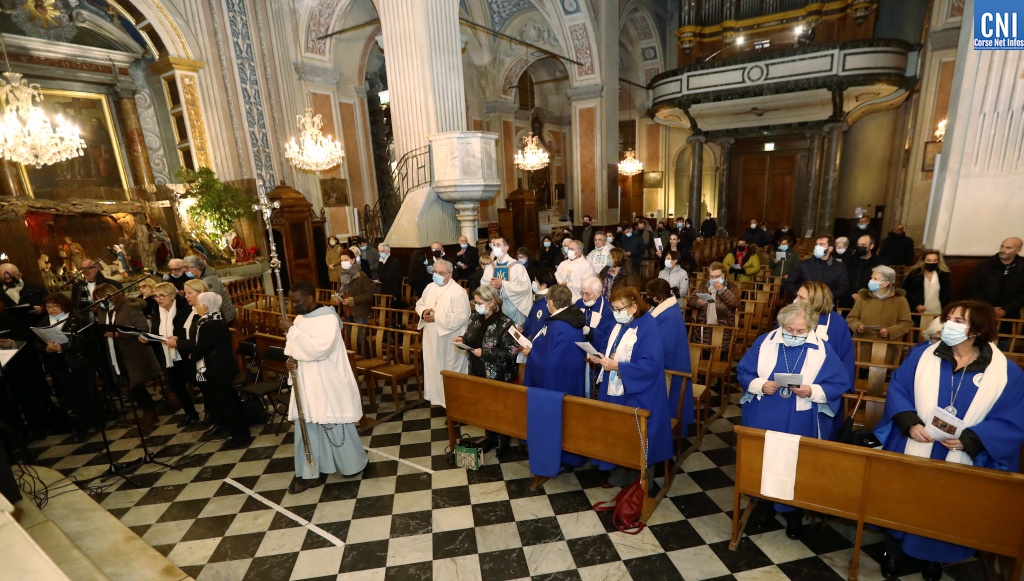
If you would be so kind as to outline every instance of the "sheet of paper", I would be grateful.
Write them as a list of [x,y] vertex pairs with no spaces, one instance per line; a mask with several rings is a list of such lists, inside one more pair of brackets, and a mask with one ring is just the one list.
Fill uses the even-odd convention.
[[602,358],[604,357],[604,354],[597,351],[595,347],[591,344],[587,342],[576,342],[574,343],[589,355],[595,355]]
[[509,334],[513,336],[521,347],[525,349],[528,348],[532,348],[532,342],[525,336],[521,333],[514,327],[509,327]]
[[171,337],[166,337],[156,334],[144,332],[139,335],[150,341],[162,343],[166,343]]
[[783,387],[794,388],[798,388],[803,384],[802,375],[796,374],[774,373],[774,381]]
[[657,251],[662,251],[664,250],[662,242],[660,238],[657,237],[653,239],[654,244]]
[[697,298],[706,302],[710,302],[713,300],[713,296],[711,294],[707,293],[696,293]]
[[784,251],[776,251],[775,256],[776,260],[785,260],[786,258],[786,252]]
[[935,407],[932,416],[927,422],[925,427],[926,433],[936,441],[944,441],[952,439],[958,439],[964,428],[964,422],[944,409],[939,407]]
[[466,351],[473,351],[474,349],[475,348],[471,347],[464,343],[453,343],[454,346],[459,349]]
[[61,344],[66,344],[68,341],[67,336],[62,333],[62,324],[58,324],[58,325],[46,327],[33,327],[32,330],[43,342],[48,343],[55,342]]

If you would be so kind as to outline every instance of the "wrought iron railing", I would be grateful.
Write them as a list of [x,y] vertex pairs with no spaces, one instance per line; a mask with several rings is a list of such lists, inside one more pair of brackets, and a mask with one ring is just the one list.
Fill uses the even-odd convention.
[[384,188],[378,192],[378,198],[373,208],[363,211],[363,229],[366,236],[372,239],[385,237],[394,221],[408,193],[431,182],[430,149],[428,145],[409,151],[400,158],[391,173],[390,183],[384,184]]

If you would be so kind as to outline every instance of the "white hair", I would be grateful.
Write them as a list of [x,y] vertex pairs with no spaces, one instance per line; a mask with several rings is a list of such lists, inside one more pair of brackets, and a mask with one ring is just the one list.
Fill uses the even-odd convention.
[[192,267],[202,269],[200,270],[205,270],[206,264],[202,257],[195,255],[188,255],[182,259],[188,267]]
[[796,303],[791,303],[782,308],[779,313],[777,319],[780,325],[792,326],[798,319],[803,318],[809,331],[815,330],[818,322],[818,317],[811,308],[808,302],[798,302]]
[[604,287],[603,281],[596,276],[588,276],[581,283],[581,287],[597,294],[603,293]]
[[884,279],[886,281],[891,283],[895,282],[896,276],[895,270],[887,266],[884,265],[880,265],[873,268],[871,272],[881,275]]
[[435,272],[437,271],[438,267],[443,266],[446,270],[449,275],[453,274],[453,268],[452,264],[448,261],[443,259],[438,259],[433,263],[433,267]]
[[196,301],[206,307],[209,312],[219,312],[223,302],[222,298],[218,293],[212,292],[203,292],[198,295]]
[[380,252],[382,247],[383,248],[382,252],[389,253],[391,249],[390,245],[387,244],[382,242],[378,244],[378,251]]

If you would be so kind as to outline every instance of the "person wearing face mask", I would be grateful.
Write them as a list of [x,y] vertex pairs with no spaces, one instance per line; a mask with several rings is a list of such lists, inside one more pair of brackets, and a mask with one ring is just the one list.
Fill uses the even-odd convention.
[[686,217],[683,228],[679,231],[680,245],[680,250],[687,253],[691,251],[694,243],[697,239],[697,233],[694,228],[690,219]]
[[[231,329],[220,314],[221,298],[217,293],[205,292],[196,298],[195,312],[199,319],[196,328],[196,338],[189,357],[196,370],[195,380],[206,385],[206,396],[205,405],[223,421],[223,427],[231,435],[219,449],[226,450],[246,448],[252,441],[245,413],[238,393],[231,384],[238,371],[238,364],[231,347]],[[297,443],[301,449],[301,437]]]
[[443,382],[440,372],[444,370],[466,373],[468,360],[464,353],[452,344],[453,339],[464,334],[471,310],[467,294],[463,288],[452,280],[453,265],[444,259],[435,261],[432,284],[428,285],[414,307],[420,318],[417,329],[422,331],[424,379],[424,391],[426,399],[434,405],[445,406]]
[[850,229],[848,237],[851,241],[855,241],[865,234],[870,234],[875,241],[879,240],[879,232],[872,223],[871,218],[865,215],[858,218],[858,219]]
[[609,252],[615,247],[607,242],[607,235],[603,232],[598,232],[594,237],[594,249],[587,255],[587,259],[590,263],[595,272],[600,272],[607,264]]
[[[51,342],[44,343],[36,336],[34,340],[37,350],[42,355],[43,365],[52,380],[54,391],[61,406],[72,413],[71,421],[76,433],[81,436],[101,425],[103,419],[101,398],[96,388],[96,369],[100,362],[94,341],[85,337],[68,336],[66,343]],[[67,324],[72,306],[70,299],[62,293],[52,293],[44,298],[45,314],[39,322],[40,326],[55,326],[60,330]],[[76,319],[87,318],[84,313],[78,313]]]
[[841,308],[851,308],[859,296],[858,291],[868,286],[868,282],[875,267],[881,265],[882,261],[875,252],[875,240],[869,235],[864,235],[857,239],[857,245],[853,250],[853,256],[843,262],[847,270],[851,294],[839,297],[838,303]]
[[653,239],[655,235],[646,219],[642,217],[637,217],[635,224],[636,229],[633,232],[640,238],[643,243],[644,251],[644,257],[648,251],[653,248]]
[[401,263],[396,257],[392,256],[390,244],[380,243],[377,248],[379,257],[378,278],[380,285],[379,293],[394,297],[393,304],[398,305],[402,305],[402,285],[403,271]]
[[659,223],[659,228],[657,232],[658,238],[663,249],[668,249],[669,240],[671,235],[677,232],[674,224],[671,220],[667,223],[669,227],[662,227],[662,223]]
[[[1019,471],[1020,450],[1024,440],[1024,371],[1002,354],[994,342],[998,334],[998,322],[992,306],[976,301],[958,301],[946,305],[940,314],[943,325],[939,342],[914,348],[893,374],[888,386],[884,415],[874,431],[885,450],[930,459],[1015,473]],[[897,531],[887,531],[881,570],[885,579],[895,579],[904,554],[925,561],[922,577],[927,581],[937,581],[942,578],[942,564],[967,560],[974,555],[975,549]],[[960,435],[943,434],[944,440],[937,439],[932,420],[940,411],[953,416],[963,424]]]
[[[662,339],[665,369],[688,373],[691,369],[691,363],[687,329],[680,305],[667,281],[660,278],[649,281],[645,288],[654,308],[650,312],[657,322]],[[677,418],[680,398],[683,394],[683,378],[674,375],[669,386],[668,409],[673,418]],[[695,421],[692,390],[686,390],[680,420],[682,433],[687,434],[689,425]]]
[[795,250],[792,237],[783,234],[778,240],[773,256],[771,268],[772,275],[786,279],[795,269],[800,260],[799,255]]
[[722,262],[727,267],[730,280],[746,282],[750,282],[754,280],[754,276],[761,270],[761,262],[758,253],[758,247],[752,244],[749,245],[745,239],[739,239],[733,251],[726,255]]
[[163,275],[163,280],[174,285],[179,295],[183,295],[184,285],[189,279],[185,274],[186,266],[183,260],[175,257],[168,261],[167,267],[171,273]]
[[573,307],[571,291],[564,285],[556,284],[548,289],[546,296],[547,306],[551,314],[536,333],[528,337],[533,343],[532,348],[522,350],[527,359],[524,381],[525,386],[564,392],[569,395],[584,397],[585,393],[584,384],[586,357],[574,343],[584,341],[585,320],[582,312]]
[[[913,326],[910,309],[904,290],[895,287],[895,271],[887,266],[877,266],[872,272],[871,278],[868,282],[868,288],[862,289],[856,302],[847,316],[847,323],[857,338],[869,339],[900,340]],[[871,346],[868,341],[857,346],[861,355],[860,360],[868,360]],[[886,360],[890,362],[895,361],[897,354],[895,349],[890,349]]]
[[486,269],[493,263],[493,257],[489,254],[483,254],[478,261],[478,267],[470,276],[467,282],[467,291],[471,296],[481,284],[481,280]]
[[431,243],[429,253],[427,257],[428,261],[427,269],[428,273],[433,273],[433,266],[434,262],[444,259],[445,255],[445,252],[441,243],[437,241]]
[[718,230],[716,221],[710,212],[707,212],[705,217],[700,226],[700,236],[703,238],[712,238],[716,236]]
[[580,234],[580,239],[583,243],[583,251],[585,255],[588,255],[594,247],[594,238],[597,231],[592,224],[592,218],[588,215],[584,215],[583,220],[583,228]]
[[548,300],[547,294],[550,288],[557,284],[554,272],[550,269],[542,268],[533,279],[532,290],[536,299],[522,327],[522,331],[527,338],[533,337],[543,326],[550,314],[547,306]]
[[580,299],[580,288],[583,280],[595,274],[594,268],[584,255],[582,242],[576,240],[572,240],[568,243],[566,260],[559,264],[555,274],[558,283],[566,285],[572,292],[574,301]]
[[340,254],[342,249],[336,236],[331,236],[328,240],[328,246],[325,259],[328,269],[329,280],[333,289],[337,289],[338,281],[340,274],[340,270],[338,266],[340,262]]
[[542,242],[539,254],[539,261],[541,266],[548,268],[555,269],[564,258],[561,249],[561,245],[555,245],[551,236],[544,236]]
[[790,240],[790,246],[793,246],[798,240],[795,234],[791,229],[789,224],[783,224],[779,229],[774,232],[771,241],[771,245],[777,248],[781,242],[782,237],[788,237]]
[[516,251],[516,258],[526,269],[529,277],[532,281],[535,277],[539,266],[536,261],[532,260],[530,250],[525,247],[519,247]]
[[[373,305],[373,285],[362,270],[356,267],[354,253],[347,249],[341,252],[339,266],[340,273],[338,286],[338,290],[332,300],[334,304],[342,306],[343,320],[364,325],[368,324]],[[362,332],[358,341],[362,342]]]
[[[826,284],[816,281],[808,281],[801,286],[794,301],[808,304],[818,316],[815,334],[832,348],[840,358],[850,380],[850,393],[854,393],[853,387],[856,373],[854,347],[850,330],[843,317],[834,311],[834,299]],[[836,419],[836,433],[842,424],[844,419],[841,414]]]
[[676,251],[669,251],[664,253],[664,267],[659,274],[659,278],[667,281],[676,298],[683,298],[688,294],[689,286],[688,274],[680,265],[680,253]]
[[474,245],[470,245],[466,236],[460,236],[459,241],[459,249],[454,260],[456,263],[456,280],[465,280],[478,268],[479,258],[479,251]]
[[[102,265],[92,259],[84,258],[80,265],[80,271],[82,272],[84,279],[80,279],[74,285],[72,291],[72,301],[76,306],[81,307],[87,305],[92,302],[92,296],[96,287],[103,284],[107,284],[114,287],[117,291],[123,287],[120,282],[105,277],[102,271]],[[185,272],[186,276],[190,275],[187,265]]]
[[951,272],[944,262],[940,251],[932,249],[927,249],[922,252],[921,261],[907,273],[901,286],[906,293],[906,297],[913,317],[919,321],[916,326],[923,329],[928,328],[933,319],[941,313],[943,307],[951,301]]
[[47,293],[43,288],[25,279],[17,266],[12,263],[0,264],[0,299],[6,308],[17,307],[29,307],[16,309],[25,320],[36,318],[44,312],[43,301]]
[[844,263],[849,259],[853,257],[853,253],[848,251],[850,244],[850,240],[846,237],[840,237],[835,239],[835,248],[832,256],[835,262]]
[[502,305],[503,312],[518,325],[522,325],[525,321],[534,300],[530,278],[525,266],[508,254],[509,249],[506,240],[500,237],[491,239],[491,251],[492,263],[485,268],[480,280],[480,286],[489,286],[499,293],[503,300]]
[[378,269],[380,264],[378,251],[375,245],[369,243],[366,238],[360,237],[356,243],[360,251],[361,261],[361,266],[365,274],[372,280],[376,280],[378,276]]
[[849,296],[849,282],[847,270],[844,266],[833,259],[833,253],[836,243],[833,237],[828,235],[821,235],[816,238],[812,257],[799,262],[790,276],[783,281],[783,286],[791,296],[795,296],[798,290],[803,283],[810,280],[815,280],[823,282],[828,286],[834,297]]
[[915,245],[914,241],[911,237],[907,236],[903,225],[897,224],[886,238],[882,241],[879,252],[884,264],[892,266],[909,266],[914,265]]
[[[464,333],[452,341],[474,348],[469,353],[468,373],[474,376],[509,383],[514,382],[518,370],[516,359],[520,349],[518,342],[508,331],[516,325],[502,311],[502,299],[497,291],[489,286],[481,286],[474,292],[473,299],[474,312],[470,316]],[[502,458],[509,448],[511,437],[487,431],[485,437],[477,443],[484,444],[484,453],[498,447],[497,457]]]
[[[586,341],[590,342],[597,350],[603,351],[608,337],[615,324],[614,319],[611,315],[608,299],[604,295],[604,286],[602,280],[596,276],[584,280],[581,289],[581,297],[575,304],[585,316],[584,332]],[[592,379],[596,377],[596,370]]]
[[624,223],[622,226],[622,234],[618,247],[624,251],[632,264],[633,270],[639,272],[641,259],[645,256],[646,250],[642,239],[635,231],[632,223]]
[[[815,332],[818,316],[807,303],[796,302],[782,307],[777,318],[779,327],[758,337],[742,357],[736,369],[738,382],[743,391],[740,402],[742,409],[742,425],[755,428],[819,439],[830,439],[835,415],[841,415],[842,395],[848,391],[850,379],[838,356]],[[787,538],[798,539],[802,531],[803,510],[782,504],[760,501],[749,523],[755,532],[764,532],[778,511],[785,517]],[[800,385],[779,384],[777,374],[800,374],[802,381]]]
[[[666,392],[664,350],[658,324],[649,311],[649,307],[636,288],[628,287],[615,290],[610,300],[611,313],[617,324],[612,331],[602,356],[590,356],[589,361],[602,367],[598,379],[598,400],[649,410],[646,447],[648,465],[652,466],[674,457],[671,428],[671,415]],[[608,485],[628,484],[636,479],[637,472],[626,470],[606,462],[597,462],[598,470],[616,470],[608,479]]]
[[[741,293],[738,285],[733,281],[727,281],[725,274],[727,268],[720,262],[715,262],[708,266],[709,281],[705,288],[693,288],[694,292],[688,298],[689,307],[696,309],[696,323],[702,325],[721,325],[734,328],[736,317],[735,313],[741,303],[740,299]],[[702,328],[699,337],[702,344],[711,344],[712,337],[710,333],[704,333]],[[710,294],[713,301],[707,302],[696,296],[697,293]],[[726,329],[724,335],[726,343],[731,339],[732,333],[731,329]]]
[[186,274],[203,281],[207,283],[211,292],[215,292],[221,296],[222,300],[222,304],[220,308],[220,312],[224,320],[231,327],[236,317],[236,311],[229,293],[218,276],[216,270],[210,266],[200,257],[193,255],[184,258],[187,267]]
[[429,260],[426,253],[422,250],[415,250],[411,256],[407,274],[406,276],[408,283],[412,288],[413,296],[418,297],[422,296],[424,290],[432,281],[431,274],[428,270],[429,266]]
[[741,238],[749,244],[757,245],[759,247],[763,247],[767,245],[769,240],[765,232],[760,226],[758,220],[752,218],[749,229],[745,230]]
[[640,274],[633,268],[632,261],[626,256],[626,252],[620,248],[615,248],[609,254],[608,263],[597,276],[604,284],[604,297],[610,300],[611,295],[617,288],[624,287],[640,288],[641,280]]
[[[183,297],[178,296],[173,286],[169,283],[160,283],[153,288],[153,295],[158,307],[151,320],[150,332],[165,337],[178,337],[184,335],[184,325],[193,310]],[[173,391],[185,415],[176,427],[183,428],[200,420],[187,388],[190,368],[177,349],[165,343],[155,344],[158,362],[163,369],[167,382]],[[145,337],[139,336],[139,342],[150,343]]]

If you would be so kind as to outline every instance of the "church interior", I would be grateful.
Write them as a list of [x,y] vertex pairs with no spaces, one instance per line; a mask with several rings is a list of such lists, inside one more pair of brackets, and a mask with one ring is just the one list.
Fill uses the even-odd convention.
[[[779,323],[801,285],[788,286],[807,260],[841,269],[846,292],[830,294],[851,330],[851,380],[831,412],[864,435],[888,421],[887,388],[951,313],[934,310],[964,299],[986,300],[996,330],[979,360],[1009,361],[1008,391],[1024,362],[1024,259],[1020,257],[1024,207],[1024,59],[1020,50],[977,50],[979,0],[0,0],[0,283],[0,450],[22,498],[0,501],[1,580],[509,580],[1024,580],[1024,478],[1019,469],[954,466],[803,434],[798,459],[772,454],[764,432],[747,428],[742,362]],[[530,454],[525,356],[507,386],[450,365],[453,338],[472,334],[456,323],[442,333],[435,287],[455,286],[467,317],[485,314],[488,288],[512,306],[508,257],[526,266],[527,298],[557,315],[537,286],[547,268],[585,314],[586,283],[560,265],[580,261],[604,290],[606,324],[618,324],[619,271],[633,263],[635,296],[652,302],[652,281],[670,280],[686,325],[674,330],[689,363],[664,378],[672,401],[673,458],[649,465],[644,439],[657,419],[595,396],[609,375],[591,359],[585,397],[564,399],[561,450],[591,461],[539,477]],[[360,413],[347,421],[369,461],[356,475],[295,476],[310,443],[305,418],[294,416],[298,379],[292,330],[321,307],[337,315],[342,358]],[[239,445],[209,424],[223,400],[191,377],[174,388],[179,349],[167,347],[162,299],[206,319],[207,303],[188,294],[219,294],[212,310],[227,323],[222,345],[237,368],[228,395],[252,434]],[[135,373],[114,299],[95,294],[113,282],[122,301],[148,300],[144,355],[160,368],[142,385],[118,380]],[[872,292],[910,293],[910,279],[936,273],[896,338],[860,310]],[[79,367],[40,328],[61,324],[63,309],[97,316],[96,360]],[[971,548],[971,555],[935,568],[908,553],[893,570],[890,529]],[[642,520],[632,530],[595,505],[623,498],[596,461],[634,468]],[[754,527],[758,494],[792,501],[805,515],[797,538],[785,512]],[[790,462],[797,499],[765,493],[771,462]],[[721,320],[723,294],[715,304],[716,270],[742,301]],[[494,433],[511,435],[523,445],[464,446]],[[595,250],[595,233],[616,249],[640,248],[621,258]],[[370,304],[347,298],[365,272]],[[78,406],[94,405],[102,420],[85,428]],[[617,357],[615,346],[596,345],[596,359]],[[994,264],[1004,271],[982,283],[978,273]],[[460,453],[482,461],[465,468]]]

